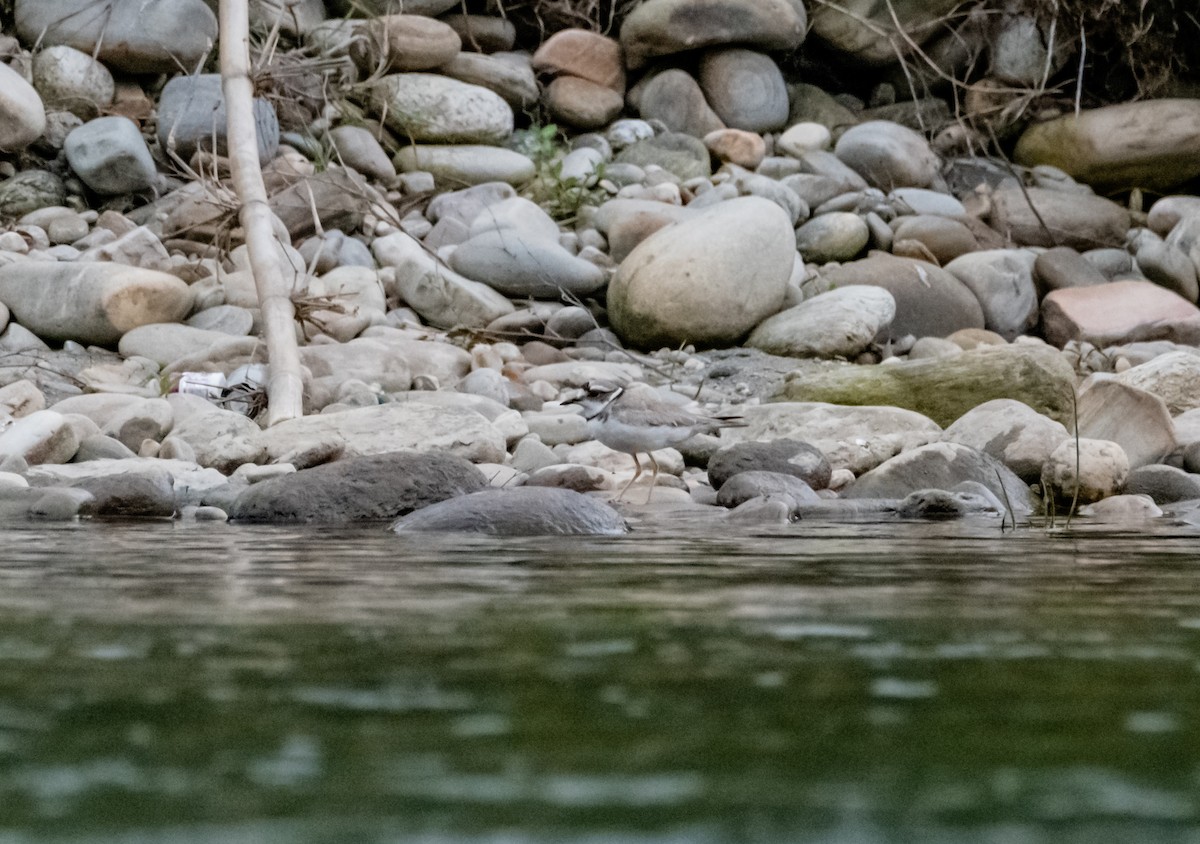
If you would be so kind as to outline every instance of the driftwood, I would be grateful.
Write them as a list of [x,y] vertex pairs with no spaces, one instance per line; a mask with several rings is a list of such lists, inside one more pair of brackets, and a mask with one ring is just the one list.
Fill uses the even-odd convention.
[[291,270],[286,270],[280,240],[287,237],[287,232],[269,206],[262,179],[253,111],[253,84],[250,73],[248,26],[248,0],[219,0],[220,64],[227,116],[227,142],[233,179],[240,206],[239,219],[244,231],[261,311],[269,363],[267,425],[302,416],[303,386],[291,298]]

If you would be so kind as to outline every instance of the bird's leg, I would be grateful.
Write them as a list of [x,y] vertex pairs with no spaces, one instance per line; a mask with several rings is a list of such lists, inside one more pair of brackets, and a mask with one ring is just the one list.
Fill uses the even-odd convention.
[[648,489],[646,504],[650,504],[651,502],[653,490],[656,485],[657,478],[659,471],[659,465],[652,452],[646,452],[648,458],[653,466],[652,479],[651,483]]
[[620,501],[624,494],[635,481],[639,478],[643,471],[643,468],[639,460],[636,452],[631,454],[635,462],[636,470],[632,478],[622,487],[615,500]]

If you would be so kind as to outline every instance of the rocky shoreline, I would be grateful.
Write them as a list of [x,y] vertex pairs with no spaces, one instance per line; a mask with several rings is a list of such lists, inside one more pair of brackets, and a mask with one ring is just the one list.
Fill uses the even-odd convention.
[[[1200,488],[1200,220],[1200,101],[1183,79],[1175,96],[1083,108],[1043,103],[999,138],[987,104],[1068,71],[1070,46],[1041,47],[1049,23],[1016,3],[747,0],[644,0],[605,31],[570,25],[530,36],[499,11],[464,14],[458,2],[418,0],[397,13],[383,0],[253,0],[260,162],[291,266],[307,415],[266,428],[258,422],[266,362],[255,290],[223,156],[224,102],[210,58],[217,22],[206,0],[115,0],[101,17],[83,0],[15,0],[0,38],[0,504],[5,519],[188,518],[280,523],[396,522],[395,530],[472,530],[503,534],[623,532],[625,514],[651,508],[707,508],[736,526],[797,520],[983,515],[1008,524],[1068,511],[1129,524],[1167,516],[1190,522]],[[597,383],[653,385],[664,407],[741,416],[743,423],[655,452],[658,486],[645,475],[619,500],[635,460],[603,445],[571,399]],[[965,79],[946,45],[974,37],[980,78],[946,87],[911,72],[927,58]],[[814,57],[870,81],[866,98],[812,84]]]

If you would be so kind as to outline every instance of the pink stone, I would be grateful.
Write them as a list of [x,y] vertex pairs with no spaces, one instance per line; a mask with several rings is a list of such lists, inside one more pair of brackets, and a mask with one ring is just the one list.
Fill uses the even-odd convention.
[[577,29],[560,30],[545,41],[533,55],[532,64],[536,72],[557,75],[563,74],[580,77],[623,94],[626,82],[621,46],[617,41],[587,30]]
[[766,145],[762,136],[756,133],[743,130],[726,128],[716,130],[705,135],[703,140],[710,153],[720,161],[729,162],[751,170],[756,169],[762,162],[766,154]]
[[1106,284],[1055,290],[1043,299],[1041,307],[1043,334],[1047,341],[1060,347],[1072,339],[1085,340],[1100,346],[1129,342],[1164,339],[1187,344],[1200,344],[1200,309],[1176,293],[1146,281],[1118,281]]

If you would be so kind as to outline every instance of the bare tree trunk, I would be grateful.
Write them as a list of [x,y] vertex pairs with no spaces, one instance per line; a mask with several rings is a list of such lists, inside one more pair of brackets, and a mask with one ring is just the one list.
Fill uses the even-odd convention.
[[235,187],[241,206],[239,218],[244,232],[261,312],[268,354],[269,374],[267,388],[269,425],[302,415],[303,384],[296,335],[290,285],[284,271],[284,254],[276,234],[284,229],[268,205],[258,155],[258,142],[253,111],[253,86],[250,74],[248,29],[248,0],[219,0],[220,65],[227,116],[227,147]]

